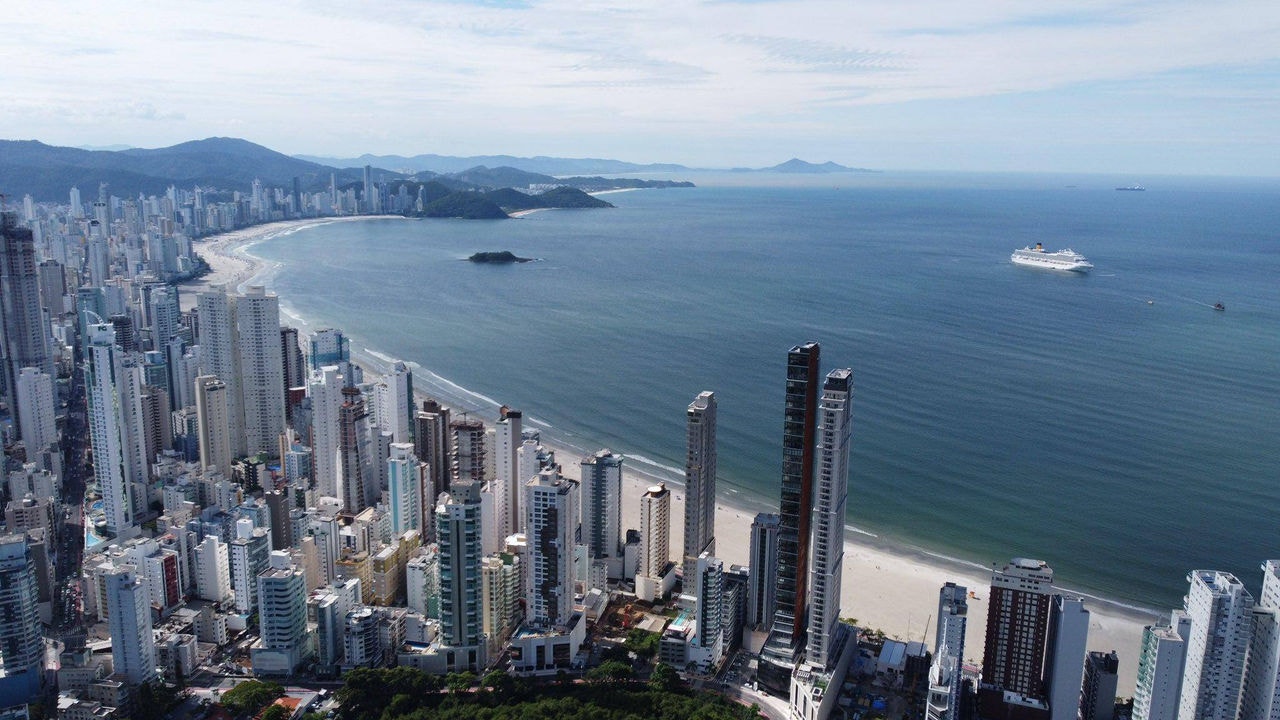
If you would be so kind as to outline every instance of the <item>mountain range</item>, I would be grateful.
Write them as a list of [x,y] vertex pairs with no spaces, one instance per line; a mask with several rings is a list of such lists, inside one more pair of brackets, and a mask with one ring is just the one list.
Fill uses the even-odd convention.
[[[456,157],[424,154],[412,157],[364,155],[358,158],[338,159],[286,155],[243,139],[216,137],[155,149],[100,150],[48,145],[35,140],[0,140],[0,192],[16,198],[29,192],[37,201],[64,200],[71,186],[79,187],[84,197],[93,198],[101,182],[117,195],[163,194],[170,185],[187,188],[198,186],[220,190],[249,190],[255,178],[265,186],[291,188],[295,177],[304,193],[327,189],[331,176],[340,188],[363,182],[364,165],[374,166],[375,181],[436,181],[452,190],[491,189],[546,184],[567,184],[589,192],[617,187],[668,187],[692,184],[669,181],[604,178],[597,173],[692,172],[688,167],[672,164],[638,164],[609,159],[494,156]],[[815,173],[866,171],[829,162],[818,165],[796,159],[752,172]]]

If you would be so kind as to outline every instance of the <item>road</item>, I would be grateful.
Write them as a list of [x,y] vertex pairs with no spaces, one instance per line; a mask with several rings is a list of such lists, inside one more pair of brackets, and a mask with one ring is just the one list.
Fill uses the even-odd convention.
[[61,520],[55,569],[57,583],[54,607],[56,635],[65,641],[83,635],[79,576],[84,554],[84,520],[82,510],[86,485],[86,458],[89,441],[86,418],[87,406],[82,372],[77,369],[70,379],[67,402],[66,421],[61,438],[63,449],[63,476],[61,480],[61,500],[64,508]]

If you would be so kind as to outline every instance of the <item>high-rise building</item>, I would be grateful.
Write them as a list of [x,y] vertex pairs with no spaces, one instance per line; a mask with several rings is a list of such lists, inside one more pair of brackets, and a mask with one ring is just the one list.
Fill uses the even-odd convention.
[[212,467],[225,474],[230,474],[233,456],[228,411],[229,404],[228,386],[214,375],[203,375],[195,378],[195,404],[197,416],[198,438],[201,467],[205,469]]
[[1222,571],[1196,570],[1187,575],[1191,587],[1184,599],[1184,609],[1191,621],[1189,635],[1186,639],[1186,655],[1177,720],[1212,720],[1236,717],[1239,711],[1245,665],[1251,631],[1253,598],[1234,575]]
[[481,573],[482,548],[479,488],[474,482],[457,483],[442,499],[436,510],[436,527],[439,550],[441,644],[454,649],[457,662],[452,669],[477,671],[486,665]]
[[281,326],[280,333],[283,363],[283,377],[286,390],[293,388],[301,387],[305,384],[308,372],[305,359],[301,348],[298,329],[290,326]]
[[351,377],[349,372],[351,368],[349,342],[345,335],[340,329],[330,328],[318,329],[310,338],[307,359],[308,365],[311,372],[318,372],[324,367],[332,365],[338,366],[339,372],[345,376],[347,385],[354,386],[359,384],[360,378]]
[[1089,613],[1082,598],[1056,594],[1051,600],[1049,627],[1045,653],[1044,687],[1049,704],[1050,720],[1076,720],[1079,714],[1089,622]]
[[398,537],[408,530],[425,530],[423,508],[428,507],[426,498],[431,495],[428,483],[426,468],[413,454],[413,445],[408,443],[392,443],[390,447],[391,455],[388,461],[388,499],[392,537]]
[[26,538],[22,535],[0,536],[0,702],[5,708],[35,702],[40,697],[43,672],[44,643],[38,605],[37,567]]
[[31,229],[20,226],[16,213],[0,213],[0,322],[0,357],[3,361],[2,391],[12,400],[16,379],[22,367],[34,367],[52,377],[56,374],[50,347],[49,337],[42,311],[37,266],[38,258]]
[[182,330],[179,294],[177,286],[160,286],[151,291],[149,299],[149,308],[152,319],[151,326],[152,349],[159,350],[165,347],[171,339],[178,335]]
[[345,382],[337,366],[329,365],[312,372],[308,387],[312,405],[312,416],[313,478],[318,493],[325,497],[342,498],[338,483],[338,457],[340,436],[340,415],[344,397],[342,392]]
[[1253,612],[1253,624],[1239,720],[1280,720],[1280,560],[1268,560],[1262,565],[1263,575],[1262,590]]
[[257,607],[257,576],[268,568],[271,543],[267,529],[255,527],[251,519],[243,518],[235,522],[236,537],[229,543],[230,557],[230,573],[237,611],[246,615],[251,614]]
[[522,589],[521,584],[521,567],[519,555],[500,553],[482,558],[481,571],[483,615],[483,632],[488,641],[488,657],[496,657],[510,635],[519,617],[519,607]]
[[1083,684],[1080,695],[1079,720],[1113,720],[1117,693],[1119,661],[1117,653],[1113,651],[1106,653],[1098,651],[1088,652],[1085,663]]
[[670,492],[663,483],[648,488],[641,499],[640,536],[640,553],[635,584],[637,596],[652,603],[662,594],[662,577],[667,574],[667,567],[670,561]]
[[215,535],[207,535],[201,543],[195,547],[196,583],[196,594],[199,598],[217,603],[223,602],[231,596],[231,589],[228,546]]
[[967,588],[948,581],[940,590],[934,652],[929,678],[929,693],[926,709],[927,720],[958,720],[960,708],[961,675],[967,622]]
[[[428,465],[433,491],[439,493],[448,490],[451,478],[452,434],[450,430],[450,411],[434,400],[423,400],[422,409],[416,415],[415,455]],[[435,498],[429,498],[429,505],[434,504]]]
[[134,687],[149,683],[158,677],[149,592],[141,573],[132,565],[115,566],[103,576],[107,601],[114,673]]
[[835,645],[841,638],[838,628],[841,602],[842,576],[851,430],[852,370],[845,368],[830,371],[825,380],[820,403],[817,454],[818,469],[813,500],[813,534],[811,554],[811,580],[809,584],[809,631],[806,658],[810,664],[823,668],[830,668],[836,660]]
[[261,454],[275,455],[278,450],[278,437],[285,427],[284,406],[283,360],[279,332],[279,314],[278,297],[259,286],[252,286],[242,295],[218,289],[200,293],[197,298],[202,364],[206,374],[215,375],[227,385],[228,415],[233,457]]
[[89,324],[86,373],[90,438],[94,456],[94,477],[102,494],[107,531],[118,536],[129,534],[135,523],[135,509],[132,497],[132,484],[146,481],[145,458],[141,435],[142,411],[139,395],[140,381],[136,367],[132,367],[115,344],[115,333],[110,323]]
[[450,485],[455,482],[474,482],[482,485],[486,480],[485,474],[486,456],[485,429],[482,421],[465,418],[453,421],[450,425],[452,436],[452,455],[450,459],[452,474]]
[[58,440],[56,425],[56,411],[54,403],[53,377],[38,368],[32,367],[25,367],[20,369],[16,379],[16,390],[15,395],[19,429],[29,457],[34,457],[36,453],[43,451]]
[[562,476],[555,469],[546,469],[526,482],[526,494],[528,565],[525,591],[528,621],[535,626],[547,628],[563,627],[568,623],[573,611],[574,580],[573,548],[578,516],[578,483]]
[[768,630],[774,616],[776,587],[773,571],[777,562],[777,542],[780,518],[777,514],[759,513],[752,522],[749,548],[750,556],[750,571],[748,582],[747,606],[745,624],[757,630]]
[[700,555],[705,552],[715,556],[715,536],[714,525],[716,502],[717,447],[716,442],[716,401],[713,391],[702,391],[688,406],[686,415],[687,443],[685,470],[685,488],[686,492],[683,557],[684,575],[688,577]]
[[501,492],[496,514],[498,521],[498,535],[504,537],[520,531],[522,514],[520,503],[523,485],[528,478],[522,478],[519,471],[519,450],[523,440],[522,415],[520,411],[503,406],[500,410],[500,417],[495,424],[494,461],[496,483]]
[[250,650],[255,673],[270,675],[290,675],[305,661],[315,654],[307,629],[307,589],[303,570],[293,564],[288,553],[274,550],[270,555],[269,568],[258,576],[260,639]]
[[1186,658],[1186,639],[1190,634],[1191,619],[1183,610],[1174,610],[1168,626],[1144,626],[1136,681],[1132,716],[1133,720],[1177,720],[1183,672]]
[[266,292],[262,286],[252,286],[242,295],[234,296],[236,326],[243,405],[246,454],[253,455],[264,452],[272,456],[278,455],[278,437],[285,427],[283,367],[282,347],[279,338],[279,301],[275,294]]
[[372,477],[373,450],[370,446],[370,430],[365,402],[359,390],[350,386],[342,389],[344,401],[339,409],[338,418],[339,435],[338,450],[337,485],[344,508],[353,515],[371,505],[376,486]]
[[687,649],[687,659],[707,671],[718,665],[723,656],[724,647],[723,626],[723,610],[724,570],[722,561],[705,552],[697,558],[694,567],[694,574],[690,576],[695,603],[696,627]]
[[590,559],[603,561],[610,566],[609,575],[613,577],[621,577],[623,531],[621,519],[621,501],[623,456],[614,454],[605,448],[581,460],[582,532],[582,542],[586,545]]
[[985,641],[982,679],[983,687],[997,691],[990,694],[993,699],[1003,690],[1034,698],[1045,699],[1043,680],[1045,652],[1048,636],[1049,612],[1053,594],[1053,571],[1044,561],[1015,557],[1011,562],[992,574]]
[[760,686],[777,695],[789,695],[792,672],[805,645],[807,628],[809,550],[810,546],[820,364],[820,346],[811,342],[791,348],[787,358],[783,434],[783,450],[774,619],[767,639],[760,655],[758,678]]
[[415,427],[412,373],[403,361],[394,361],[391,373],[384,376],[378,386],[378,422],[384,431],[391,433],[395,443],[412,443]]

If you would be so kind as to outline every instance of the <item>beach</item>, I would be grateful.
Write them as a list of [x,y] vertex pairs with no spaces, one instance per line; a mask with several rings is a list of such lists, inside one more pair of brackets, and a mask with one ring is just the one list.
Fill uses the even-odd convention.
[[[882,630],[886,635],[905,640],[923,640],[932,647],[939,586],[950,581],[968,587],[976,595],[970,599],[965,659],[980,663],[987,608],[989,573],[977,566],[890,543],[873,536],[850,532],[846,534],[841,616],[856,618],[859,626]],[[213,270],[198,282],[184,286],[184,308],[194,304],[194,292],[221,284],[231,289],[266,281],[271,269],[246,251],[251,245],[273,235],[327,223],[358,220],[363,218],[310,220],[262,225],[196,242],[196,248]],[[1120,658],[1119,694],[1127,696],[1132,692],[1142,627],[1156,620],[1155,616],[1096,599],[1086,602],[1092,614],[1088,646],[1091,650],[1118,651]],[[751,521],[757,511],[720,502],[716,518],[717,553],[728,564],[746,565]],[[655,479],[624,466],[623,526],[639,528],[639,497]],[[683,489],[674,483],[671,532],[673,557],[682,551],[679,540],[683,535]],[[577,477],[580,452],[558,447],[553,433],[543,431],[543,443],[555,450],[567,476]],[[377,373],[387,370],[385,361],[353,348],[353,357]],[[858,496],[856,467],[850,480],[850,503]],[[1010,558],[991,558],[991,562],[1006,563]]]

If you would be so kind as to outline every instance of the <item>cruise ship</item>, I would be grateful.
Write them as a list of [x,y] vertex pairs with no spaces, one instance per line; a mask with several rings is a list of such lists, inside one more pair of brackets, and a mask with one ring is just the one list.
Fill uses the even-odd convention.
[[1037,243],[1034,248],[1028,247],[1014,251],[1011,256],[1011,260],[1014,264],[1057,270],[1084,272],[1094,267],[1084,256],[1070,249],[1066,249],[1055,252],[1046,252],[1041,243]]

